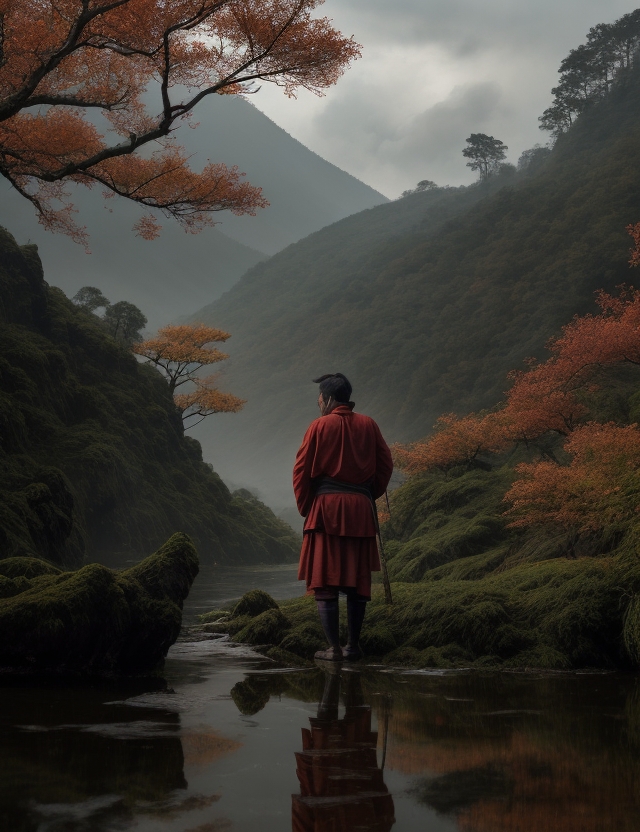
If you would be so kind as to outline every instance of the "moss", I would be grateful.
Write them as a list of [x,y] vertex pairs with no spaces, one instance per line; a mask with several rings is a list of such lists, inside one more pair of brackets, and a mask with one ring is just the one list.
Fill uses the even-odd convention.
[[216,609],[202,615],[198,616],[198,621],[202,624],[216,624],[224,620],[228,619],[231,613],[229,609]]
[[268,610],[273,609],[278,609],[278,603],[267,593],[259,589],[255,589],[248,592],[240,599],[234,608],[232,614],[234,618],[243,615],[247,615],[251,617],[255,617]]
[[12,578],[23,577],[28,579],[45,575],[53,575],[60,574],[60,569],[38,558],[20,557],[14,557],[0,560],[0,574],[8,578]]
[[235,640],[240,642],[254,645],[263,644],[279,645],[285,634],[291,625],[285,615],[278,609],[270,609],[253,618],[246,626],[236,633]]
[[318,621],[311,621],[291,629],[278,645],[281,650],[294,654],[305,659],[312,659],[315,652],[326,647],[326,640],[321,627]]
[[361,641],[361,647],[366,654],[376,656],[383,656],[393,651],[396,646],[396,640],[391,629],[383,624],[378,624],[373,626],[369,626],[362,634]]
[[22,591],[0,603],[0,667],[19,671],[120,675],[150,672],[160,667],[168,650],[179,634],[182,615],[182,604],[198,571],[198,561],[195,549],[186,535],[176,534],[160,550],[131,569],[117,573],[100,564],[90,564],[75,572],[48,573],[32,578],[2,579],[22,582]]
[[392,519],[384,525],[384,534],[388,547],[389,572],[397,581],[420,581],[432,570],[477,554],[485,557],[486,550],[496,551],[496,558],[504,557],[504,541],[514,536],[506,529],[502,516],[503,508],[502,499],[512,475],[506,470],[484,472],[476,469],[458,471],[448,475],[432,474],[414,478],[393,495],[391,515]]

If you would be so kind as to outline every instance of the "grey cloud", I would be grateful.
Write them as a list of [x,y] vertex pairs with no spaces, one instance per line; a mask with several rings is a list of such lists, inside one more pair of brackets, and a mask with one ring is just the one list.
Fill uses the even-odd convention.
[[356,37],[364,46],[363,56],[322,102],[295,102],[296,106],[280,105],[272,97],[265,111],[316,152],[392,197],[426,177],[442,184],[460,184],[474,180],[459,153],[469,132],[486,132],[508,143],[512,162],[525,149],[548,138],[538,130],[538,117],[551,102],[551,89],[557,81],[560,61],[583,41],[591,25],[616,19],[634,8],[625,0],[520,0],[371,0],[329,0],[319,12],[333,18],[339,29]]
[[554,49],[565,41],[567,34],[574,40],[584,38],[589,28],[599,22],[611,21],[633,9],[626,0],[610,0],[606,5],[600,0],[481,0],[394,0],[393,4],[385,0],[331,0],[325,7],[328,13],[334,12],[338,23],[344,18],[351,26],[358,38],[360,32],[364,40],[415,42],[442,44],[456,54],[467,56],[479,51],[495,48],[497,42],[515,48]]
[[[457,184],[463,181],[472,181],[475,176],[466,170],[461,152],[466,138],[471,132],[495,132],[494,127],[505,119],[504,92],[495,81],[456,86],[447,97],[401,125],[384,117],[384,101],[372,105],[372,98],[365,95],[343,97],[332,102],[317,119],[316,126],[326,141],[333,142],[343,158],[348,154],[348,169],[357,171],[365,180],[380,176],[388,182],[386,190],[389,196],[396,196],[402,188],[414,185],[419,179],[430,178],[441,184]],[[371,168],[366,170],[367,160],[370,160]]]

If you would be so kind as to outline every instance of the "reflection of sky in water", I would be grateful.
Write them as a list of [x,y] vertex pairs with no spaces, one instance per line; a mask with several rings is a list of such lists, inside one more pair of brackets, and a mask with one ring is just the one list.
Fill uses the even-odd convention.
[[[307,832],[310,817],[317,823],[314,832],[341,832],[350,807],[357,806],[361,830],[388,829],[393,813],[397,832],[608,832],[636,832],[640,807],[640,697],[636,679],[619,675],[567,675],[394,672],[384,669],[343,670],[343,680],[329,684],[319,668],[284,673],[242,647],[232,647],[225,638],[176,645],[170,653],[164,680],[103,683],[4,681],[0,690],[0,829],[21,832],[161,832],[288,832],[292,827],[292,795],[302,795],[295,832]],[[375,805],[386,825],[371,825]]]

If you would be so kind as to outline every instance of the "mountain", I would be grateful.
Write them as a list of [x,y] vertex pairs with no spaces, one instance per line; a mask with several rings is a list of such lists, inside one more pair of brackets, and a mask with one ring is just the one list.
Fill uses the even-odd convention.
[[199,442],[186,436],[166,382],[157,371],[137,362],[132,354],[109,336],[97,317],[72,304],[59,289],[47,286],[35,245],[19,246],[6,231],[0,228],[0,558],[41,557],[57,565],[79,566],[85,557],[109,562],[127,556],[143,556],[177,531],[189,533],[203,560],[232,563],[283,562],[296,557],[299,542],[292,530],[249,493],[231,493],[210,466],[203,462]]
[[640,218],[640,72],[637,68],[602,101],[591,105],[559,141],[538,170],[513,176],[496,192],[484,195],[480,188],[418,194],[356,215],[325,229],[252,268],[227,294],[195,316],[233,332],[225,387],[250,400],[238,421],[203,425],[198,434],[208,458],[214,459],[221,473],[262,489],[276,505],[288,499],[292,456],[307,424],[315,417],[315,391],[309,380],[322,373],[341,370],[352,380],[357,407],[377,419],[389,441],[416,439],[428,433],[439,413],[490,407],[500,400],[508,383],[507,374],[527,357],[541,354],[544,343],[575,315],[594,309],[593,294],[599,288],[611,289],[630,278],[628,263],[630,243],[624,227]]
[[278,127],[249,102],[229,96],[215,96],[203,101],[197,112],[198,129],[179,128],[176,138],[192,153],[194,167],[202,166],[209,159],[239,166],[253,184],[261,186],[271,205],[254,216],[236,217],[226,212],[216,215],[217,226],[198,235],[185,234],[172,220],[165,221],[161,238],[150,243],[135,236],[131,228],[141,212],[138,207],[124,199],[103,200],[99,187],[91,191],[80,187],[73,190],[73,202],[78,211],[77,222],[89,230],[91,255],[66,237],[45,232],[37,222],[31,205],[8,186],[1,194],[0,221],[21,243],[36,242],[49,280],[71,296],[83,285],[97,285],[112,302],[125,299],[137,305],[148,316],[150,329],[180,317],[220,296],[249,268],[289,244],[345,216],[386,201],[386,197],[317,156]]

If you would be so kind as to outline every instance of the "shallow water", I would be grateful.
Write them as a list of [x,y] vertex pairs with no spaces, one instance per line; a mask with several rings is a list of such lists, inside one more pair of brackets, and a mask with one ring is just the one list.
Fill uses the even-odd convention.
[[[355,830],[410,832],[604,832],[640,829],[640,685],[635,677],[613,674],[518,674],[411,672],[371,666],[330,674],[321,669],[286,671],[221,637],[200,641],[180,641],[170,652],[163,679],[92,685],[65,682],[3,681],[0,690],[0,829],[40,832],[105,832],[130,829],[145,832],[287,832],[343,832]],[[236,573],[224,586],[196,585],[187,614],[212,600],[215,607],[242,579]],[[294,573],[278,568],[262,584],[277,594],[293,581],[292,595],[298,592]],[[258,582],[254,570],[238,593]]]

